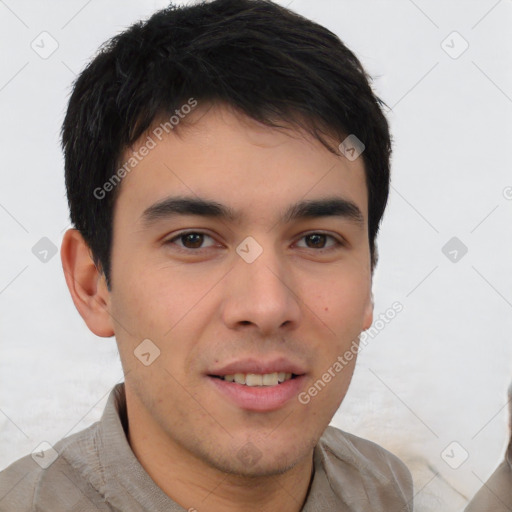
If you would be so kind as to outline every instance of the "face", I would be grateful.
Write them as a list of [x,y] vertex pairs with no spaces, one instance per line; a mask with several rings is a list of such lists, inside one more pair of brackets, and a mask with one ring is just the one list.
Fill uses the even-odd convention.
[[[153,432],[160,432],[166,444],[222,471],[247,475],[269,475],[284,472],[309,455],[343,399],[352,376],[355,359],[339,361],[372,321],[370,258],[367,225],[367,197],[363,162],[332,154],[316,140],[300,132],[270,129],[218,105],[201,113],[200,106],[189,117],[178,135],[171,133],[161,139],[125,178],[114,210],[111,284],[109,308],[124,370],[128,409]],[[148,141],[144,135],[135,150]]]

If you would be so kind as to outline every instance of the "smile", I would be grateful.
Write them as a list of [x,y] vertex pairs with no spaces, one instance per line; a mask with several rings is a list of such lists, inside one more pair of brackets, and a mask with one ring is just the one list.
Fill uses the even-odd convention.
[[239,373],[222,376],[212,376],[217,378],[222,379],[228,382],[233,382],[251,387],[260,386],[276,386],[297,376],[291,373],[279,372],[275,372],[273,373],[262,374],[246,373],[248,374]]
[[218,395],[224,400],[240,409],[257,412],[271,412],[282,408],[290,402],[297,403],[294,399],[305,387],[306,375],[297,375],[290,373],[285,373],[281,376],[283,380],[279,380],[280,372],[268,374],[238,374],[222,376],[207,375],[207,379]]

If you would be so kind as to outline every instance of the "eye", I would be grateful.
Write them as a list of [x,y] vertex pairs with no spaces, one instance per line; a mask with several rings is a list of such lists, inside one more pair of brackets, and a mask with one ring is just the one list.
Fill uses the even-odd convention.
[[[187,232],[182,232],[164,242],[165,245],[174,245],[186,252],[200,252],[201,249],[206,249],[215,246],[215,241],[212,236],[200,231],[189,231]],[[333,236],[322,232],[313,232],[302,236],[299,240],[305,240],[305,245],[296,244],[299,247],[309,249],[315,249],[319,251],[334,249],[338,247],[344,246],[344,243]],[[206,239],[212,241],[207,245],[203,245]],[[331,243],[328,246],[329,239]]]
[[[306,240],[306,248],[318,249],[322,250],[329,249],[339,246],[343,246],[343,243],[334,237],[334,236],[319,232],[315,232],[304,235],[300,240]],[[331,239],[333,243],[328,247],[326,247],[326,243],[327,239]]]
[[[213,238],[205,233],[196,231],[191,231],[187,232],[183,232],[166,241],[164,245],[170,245],[175,244],[180,248],[186,250],[202,249],[204,248],[213,246],[214,244],[207,246],[202,246],[203,243],[206,237],[207,238],[213,241]],[[182,243],[174,243],[178,240],[178,241]]]

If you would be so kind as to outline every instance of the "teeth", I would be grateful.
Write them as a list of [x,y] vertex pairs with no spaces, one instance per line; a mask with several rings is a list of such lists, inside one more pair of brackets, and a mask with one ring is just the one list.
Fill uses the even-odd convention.
[[234,382],[240,384],[244,384],[251,387],[256,386],[274,386],[291,379],[293,373],[275,372],[276,373],[264,374],[243,374],[239,373],[232,375],[227,375],[222,378],[229,382]]
[[251,374],[247,374],[245,381],[246,386],[262,386],[263,384],[263,376],[261,375]]
[[234,381],[239,384],[245,384],[246,382],[246,376],[243,374],[235,374],[234,377]]
[[271,374],[264,374],[262,377],[262,384],[266,386],[273,386],[278,384],[278,375],[277,373],[273,373]]

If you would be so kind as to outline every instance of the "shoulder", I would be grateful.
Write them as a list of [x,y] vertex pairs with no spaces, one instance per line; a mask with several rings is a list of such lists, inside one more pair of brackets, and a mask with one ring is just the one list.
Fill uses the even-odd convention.
[[14,510],[21,512],[27,512],[32,511],[32,506],[34,494],[41,470],[29,454],[13,463],[4,470],[0,472],[0,512],[6,512]]
[[505,459],[499,466],[466,507],[465,512],[508,512],[512,503],[512,466],[511,461]]
[[[512,431],[510,431],[510,438],[504,461],[499,466],[470,502],[464,512],[502,512],[511,511],[510,506],[512,503]],[[509,404],[509,410],[510,424],[512,428],[512,382],[508,388]]]
[[98,471],[90,471],[94,468],[99,469],[95,447],[95,438],[97,423],[87,428],[61,440],[48,450],[27,455],[17,460],[0,472],[0,512],[53,512],[56,508],[62,510],[74,510],[79,502],[85,500],[90,501],[90,490],[101,485],[102,474]]
[[332,426],[328,426],[319,440],[317,450],[322,462],[326,468],[326,472],[331,474],[331,486],[341,488],[342,478],[346,481],[348,472],[353,482],[357,482],[366,493],[370,492],[383,502],[396,503],[402,503],[404,512],[413,508],[413,483],[411,473],[404,463],[395,455],[373,442],[343,431]]

